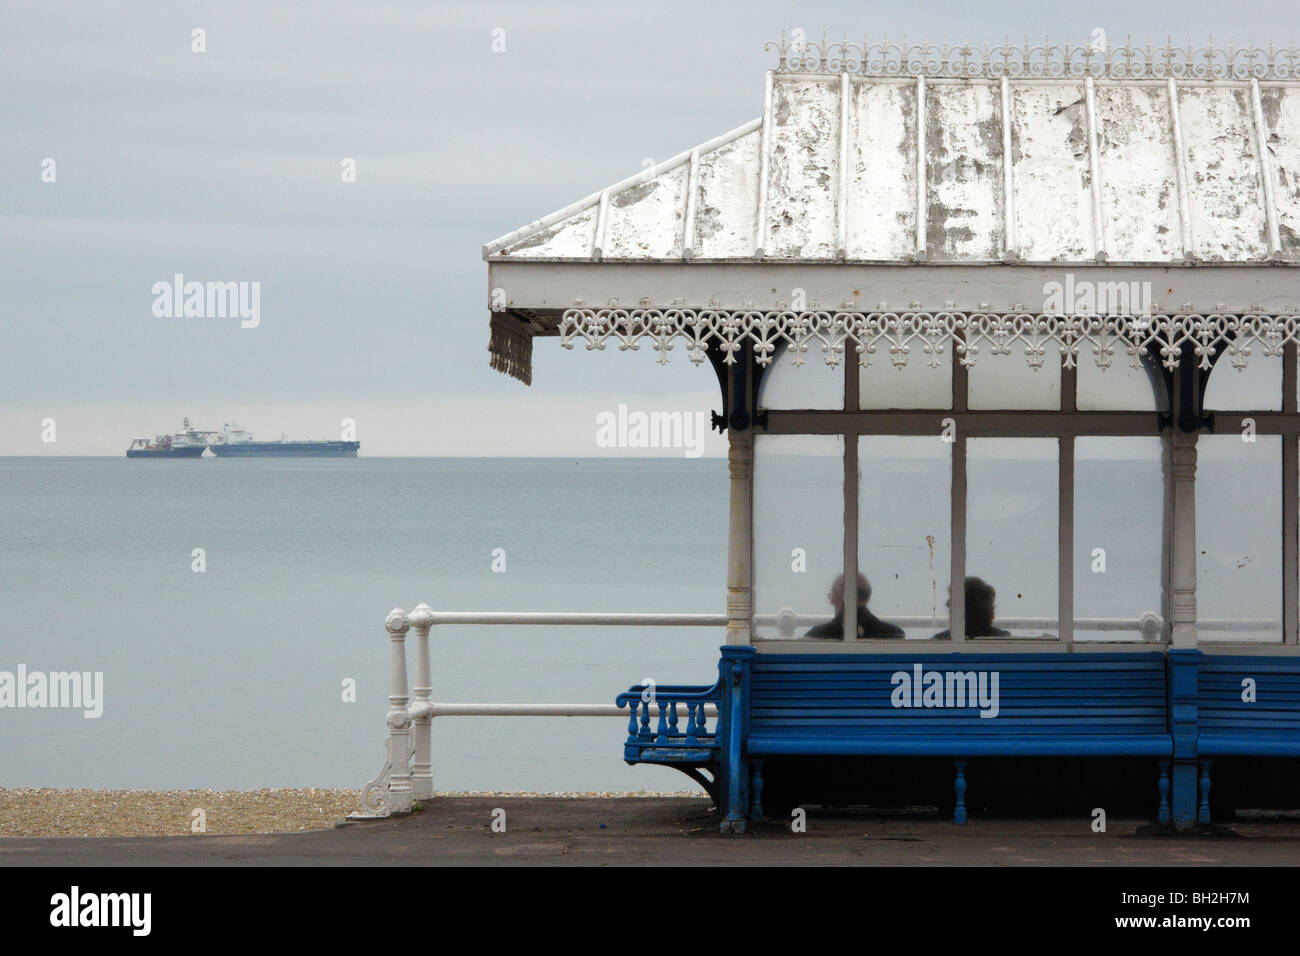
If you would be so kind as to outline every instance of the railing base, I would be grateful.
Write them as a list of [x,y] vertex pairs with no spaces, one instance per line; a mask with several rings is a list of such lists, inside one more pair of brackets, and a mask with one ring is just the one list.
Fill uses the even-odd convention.
[[389,811],[379,812],[355,811],[347,815],[346,820],[350,822],[357,822],[388,819],[393,815]]

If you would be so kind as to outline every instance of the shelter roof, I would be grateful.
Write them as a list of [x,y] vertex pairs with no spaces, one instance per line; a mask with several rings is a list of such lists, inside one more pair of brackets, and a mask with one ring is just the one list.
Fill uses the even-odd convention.
[[485,245],[485,257],[584,261],[791,260],[907,263],[913,261],[1064,263],[1095,261],[1136,263],[1300,261],[1300,82],[1294,49],[1117,47],[1102,55],[1088,44],[971,46],[840,42],[791,46],[783,39],[776,68],[767,74],[762,116]]
[[1071,270],[1156,289],[1153,310],[1275,316],[1294,311],[1300,255],[1300,52],[1293,48],[1040,44],[958,45],[880,41],[788,42],[783,35],[764,85],[762,116],[488,243],[494,366],[528,381],[532,335],[559,333],[566,316],[601,335],[619,333],[621,310],[640,304],[638,338],[669,310],[678,336],[726,325],[740,309],[762,321],[832,303],[859,327],[903,307],[921,316],[1076,311],[1039,309],[1045,288]]

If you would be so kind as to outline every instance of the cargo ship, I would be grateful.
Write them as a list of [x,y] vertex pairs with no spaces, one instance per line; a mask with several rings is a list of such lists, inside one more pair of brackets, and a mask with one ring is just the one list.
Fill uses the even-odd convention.
[[198,431],[192,428],[189,419],[185,418],[182,423],[182,430],[174,435],[160,435],[153,439],[139,438],[133,439],[126,453],[127,458],[200,458],[208,446],[208,438],[212,433]]
[[283,435],[279,441],[257,441],[251,433],[239,428],[232,423],[226,423],[221,431],[210,433],[207,445],[217,457],[357,457],[360,441],[328,440],[287,440]]
[[152,440],[141,438],[134,439],[126,452],[127,458],[199,458],[207,451],[218,457],[357,457],[360,442],[340,440],[288,440],[283,435],[280,441],[257,441],[251,433],[228,421],[220,432],[198,430],[192,427],[189,418],[184,418],[181,431],[173,435],[161,435]]

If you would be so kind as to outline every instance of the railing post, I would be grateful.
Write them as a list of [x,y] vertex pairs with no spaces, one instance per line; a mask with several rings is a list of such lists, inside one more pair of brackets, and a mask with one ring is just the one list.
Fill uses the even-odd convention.
[[[432,703],[432,684],[429,637],[434,618],[431,607],[422,602],[413,609],[408,619],[416,635],[415,659],[414,700],[417,705]],[[431,799],[434,794],[431,761],[431,715],[426,711],[417,716],[413,723],[414,744],[412,778],[411,782],[414,800]]]
[[389,710],[387,716],[390,773],[388,787],[388,806],[391,813],[405,813],[411,811],[413,803],[410,768],[410,728],[411,720],[408,708],[405,636],[410,626],[407,614],[397,607],[386,618],[385,625],[390,637],[390,679]]

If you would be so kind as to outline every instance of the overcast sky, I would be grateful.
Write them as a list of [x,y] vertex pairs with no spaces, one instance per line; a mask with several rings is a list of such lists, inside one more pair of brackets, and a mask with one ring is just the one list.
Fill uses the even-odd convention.
[[[1246,39],[1285,44],[1300,22],[1294,2],[1044,2],[734,3],[375,2],[0,2],[0,455],[121,454],[132,437],[174,431],[185,414],[204,428],[234,418],[261,437],[337,437],[340,418],[355,418],[365,455],[597,455],[595,416],[617,408],[708,410],[719,405],[712,372],[677,355],[665,369],[648,348],[635,355],[562,350],[555,339],[537,340],[532,388],[488,369],[485,242],[599,189],[761,115],[763,74],[776,60],[763,46],[783,29],[859,37],[864,31],[982,41],[986,34],[1082,39],[1099,26],[1112,38]],[[156,318],[152,286],[178,273],[189,279],[260,282],[260,326],[244,329],[237,320]],[[44,418],[55,418],[57,442],[41,443]],[[206,53],[192,52],[193,29],[206,30]],[[345,158],[356,159],[356,183],[341,181]],[[491,49],[497,28],[504,30],[505,52]],[[53,158],[55,182],[41,180]]]

